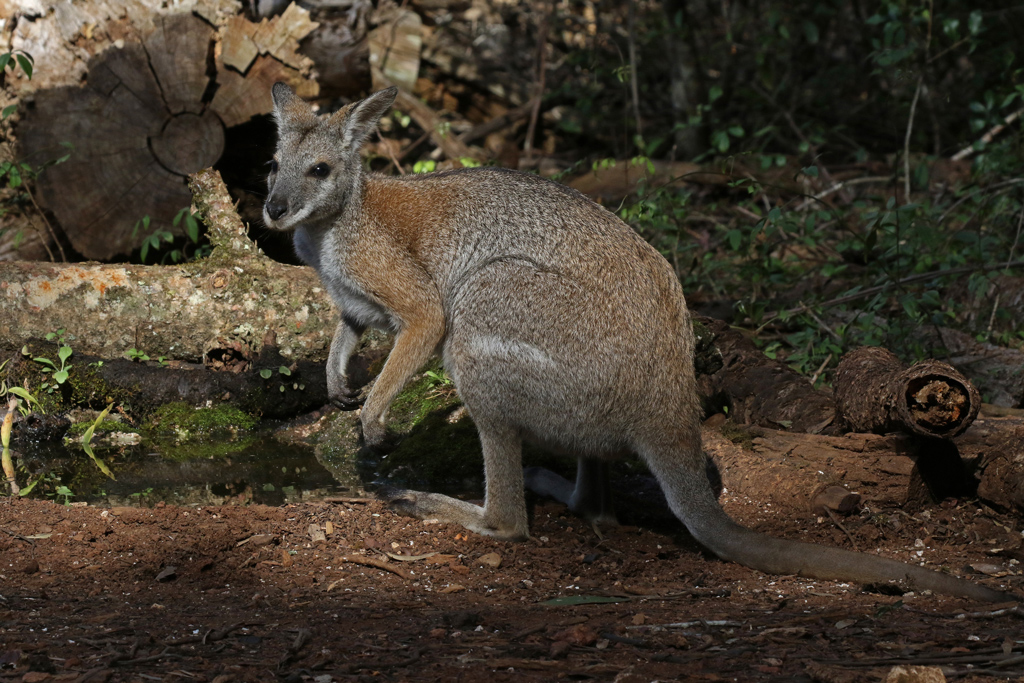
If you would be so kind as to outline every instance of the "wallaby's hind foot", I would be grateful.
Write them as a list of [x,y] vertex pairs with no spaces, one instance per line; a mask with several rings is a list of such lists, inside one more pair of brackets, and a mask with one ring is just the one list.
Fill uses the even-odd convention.
[[391,490],[380,495],[387,502],[390,508],[401,514],[419,519],[460,525],[473,532],[501,540],[510,541],[527,540],[528,532],[525,526],[512,523],[504,523],[488,520],[485,508],[441,494],[406,490]]
[[564,504],[575,514],[592,523],[609,526],[617,526],[618,522],[612,505],[608,462],[593,458],[578,458],[577,475],[575,484],[555,473],[542,467],[529,467],[524,469],[524,483],[526,489],[538,495],[554,499]]

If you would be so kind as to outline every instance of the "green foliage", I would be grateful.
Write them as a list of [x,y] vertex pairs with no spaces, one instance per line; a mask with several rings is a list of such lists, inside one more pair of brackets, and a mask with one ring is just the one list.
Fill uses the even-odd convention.
[[127,350],[124,355],[126,359],[131,361],[144,362],[149,361],[150,357],[142,351],[132,347]]
[[212,252],[209,244],[201,241],[200,224],[189,207],[185,207],[176,214],[172,221],[172,226],[176,228],[184,224],[185,238],[177,242],[181,245],[171,249],[166,248],[176,243],[175,235],[171,230],[157,226],[150,230],[151,218],[147,215],[137,221],[133,229],[132,238],[137,237],[140,232],[146,234],[139,251],[139,261],[145,264],[151,251],[155,253],[164,250],[159,261],[161,265],[182,263],[206,257]]

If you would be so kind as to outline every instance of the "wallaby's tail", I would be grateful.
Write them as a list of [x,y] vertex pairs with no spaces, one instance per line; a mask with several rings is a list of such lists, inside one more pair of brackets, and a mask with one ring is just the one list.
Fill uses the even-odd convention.
[[878,556],[775,538],[748,529],[736,523],[722,510],[708,485],[701,490],[691,491],[686,501],[673,500],[674,496],[666,490],[672,510],[684,522],[695,539],[720,557],[771,574],[789,574],[821,579],[876,583],[896,581],[913,590],[929,590],[939,593],[992,602],[1019,601],[1021,597],[938,572]]

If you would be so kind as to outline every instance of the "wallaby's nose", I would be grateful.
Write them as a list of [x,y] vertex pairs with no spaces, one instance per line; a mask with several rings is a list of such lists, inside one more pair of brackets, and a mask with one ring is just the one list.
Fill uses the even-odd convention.
[[270,218],[275,221],[279,219],[287,212],[288,208],[287,203],[279,203],[268,201],[265,205],[265,209]]

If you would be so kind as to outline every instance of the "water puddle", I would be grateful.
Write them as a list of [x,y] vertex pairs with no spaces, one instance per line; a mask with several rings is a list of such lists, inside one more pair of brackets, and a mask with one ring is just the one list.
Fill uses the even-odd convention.
[[312,447],[281,444],[265,434],[242,440],[209,440],[196,444],[155,445],[151,443],[114,447],[94,447],[95,455],[115,478],[109,478],[79,445],[37,444],[22,448],[18,478],[21,487],[36,480],[32,497],[54,499],[60,502],[80,502],[108,506],[151,506],[159,502],[182,505],[208,505],[256,503],[270,505],[315,501],[330,496],[366,496],[355,458],[343,458],[321,461]]

